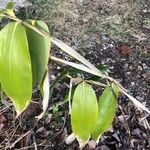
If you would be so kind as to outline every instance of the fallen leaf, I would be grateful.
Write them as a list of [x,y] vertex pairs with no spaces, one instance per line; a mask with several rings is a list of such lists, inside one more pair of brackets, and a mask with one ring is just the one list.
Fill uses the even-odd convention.
[[119,50],[121,54],[125,55],[129,55],[131,53],[132,49],[128,46],[121,46],[116,48]]
[[7,120],[3,114],[0,114],[0,124],[2,124],[6,122]]

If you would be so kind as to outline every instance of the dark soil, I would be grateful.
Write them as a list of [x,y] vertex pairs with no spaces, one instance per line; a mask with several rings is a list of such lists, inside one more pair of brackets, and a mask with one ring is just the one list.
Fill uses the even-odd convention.
[[[87,59],[95,65],[103,64],[107,65],[110,75],[116,79],[137,99],[148,107],[150,107],[150,33],[150,26],[144,21],[150,19],[149,2],[145,0],[141,1],[136,0],[136,8],[135,5],[135,1],[122,2],[121,4],[117,1],[106,2],[102,1],[83,1],[82,5],[77,2],[67,0],[67,1],[58,4],[55,0],[55,5],[50,8],[45,4],[51,11],[56,7],[51,16],[54,20],[50,22],[43,17],[45,10],[43,10],[43,14],[38,11],[39,16],[36,17],[47,21],[50,27],[52,35],[62,40],[75,49]],[[15,111],[9,100],[6,100],[7,104],[7,108],[4,104],[0,103],[0,150],[6,149],[33,150],[74,150],[78,149],[78,142],[74,141],[71,145],[66,145],[65,142],[66,137],[71,133],[70,118],[68,114],[68,103],[64,101],[64,97],[69,85],[69,81],[66,79],[58,83],[51,98],[49,107],[44,117],[39,121],[34,117],[41,113],[41,105],[42,99],[38,91],[33,94],[33,99],[28,109],[17,119],[15,119]],[[150,127],[148,123],[150,120],[150,115],[145,118],[146,113],[137,109],[132,102],[123,95],[120,95],[118,102],[119,104],[113,124],[109,131],[102,136],[95,150],[150,150]],[[127,27],[124,27],[122,22],[114,27],[114,22],[110,21],[107,25],[103,22],[99,22],[99,17],[103,18],[104,20],[110,18],[116,14],[120,14],[123,18],[127,10],[132,12],[132,16],[128,16],[125,21],[129,19],[130,23],[126,22]],[[55,77],[57,77],[61,71],[66,69],[66,66],[50,61],[49,64],[51,83]],[[60,52],[57,47],[53,46],[51,54],[58,57],[62,57],[66,59],[71,59]],[[34,6],[27,8],[33,12],[27,15],[34,17],[37,13],[34,8]],[[100,10],[98,18],[92,18],[98,10]],[[34,4],[36,9],[37,10],[41,11],[39,4]],[[73,15],[67,16],[72,8],[74,8]],[[66,11],[59,11],[58,6],[62,8],[66,8]],[[126,33],[128,28],[135,32]],[[91,148],[87,145],[84,149],[87,150]],[[40,6],[44,9],[44,4]],[[75,15],[80,15],[75,19]],[[23,7],[20,12],[25,10]],[[127,7],[126,10],[122,8]],[[96,25],[99,27],[95,29]]]

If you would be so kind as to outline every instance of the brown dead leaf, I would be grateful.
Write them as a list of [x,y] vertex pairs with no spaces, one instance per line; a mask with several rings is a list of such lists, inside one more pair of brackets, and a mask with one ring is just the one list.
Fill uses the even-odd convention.
[[0,114],[0,124],[2,124],[6,122],[7,120],[3,114]]
[[121,54],[125,55],[129,55],[131,53],[132,49],[128,46],[124,46],[126,45],[118,47],[117,48]]
[[150,77],[150,71],[146,71],[143,75],[142,73],[143,78],[148,79],[149,81]]

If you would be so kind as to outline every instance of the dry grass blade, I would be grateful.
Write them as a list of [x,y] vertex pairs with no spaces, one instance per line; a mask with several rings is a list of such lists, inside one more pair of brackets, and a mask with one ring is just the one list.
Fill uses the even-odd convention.
[[56,38],[52,37],[52,42],[60,48],[60,49],[68,54],[83,64],[88,67],[92,70],[94,70],[94,71],[99,73],[101,76],[102,77],[103,77],[103,73],[100,71],[92,64],[79,54],[69,46],[64,43]]
[[68,99],[69,105],[69,114],[71,114],[71,100],[72,88],[73,84],[72,86],[73,82],[71,78],[70,80],[70,84],[69,91]]
[[[23,138],[28,135],[31,131],[29,131],[27,132],[21,136],[13,143],[8,147],[8,149],[12,149],[15,145],[17,143]],[[7,148],[6,147],[6,149],[7,149]]]
[[99,86],[106,87],[107,85],[93,80],[85,80],[87,83],[94,84]]
[[128,94],[128,93],[121,89],[120,89],[122,93],[126,95],[135,105],[137,107],[143,110],[144,110],[150,114],[150,113],[149,109],[145,107],[145,106],[132,96]]
[[35,117],[39,119],[38,120],[42,118],[46,111],[48,106],[49,100],[50,89],[49,91],[50,87],[49,82],[48,70],[45,76],[45,78],[43,82],[43,88],[42,86],[43,90],[43,111],[39,116]]
[[51,56],[50,59],[51,59],[58,62],[71,66],[75,68],[86,72],[94,75],[98,76],[102,77],[101,76],[98,72],[94,71],[88,67],[84,66],[86,65],[79,64],[72,62],[67,61],[59,58],[57,58],[53,56]]

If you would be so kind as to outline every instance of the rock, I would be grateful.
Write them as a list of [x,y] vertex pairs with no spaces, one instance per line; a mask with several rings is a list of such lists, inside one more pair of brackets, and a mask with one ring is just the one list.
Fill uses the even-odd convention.
[[66,144],[68,145],[72,144],[72,143],[75,139],[75,135],[73,133],[69,135],[66,139]]
[[136,100],[137,99],[140,101],[144,101],[144,97],[136,96]]
[[150,79],[150,71],[145,72],[143,75],[142,73],[143,78],[148,79]]
[[96,146],[96,142],[94,140],[90,140],[88,143],[90,149],[95,149]]
[[49,135],[49,133],[44,127],[40,127],[36,132],[40,137],[45,138]]

